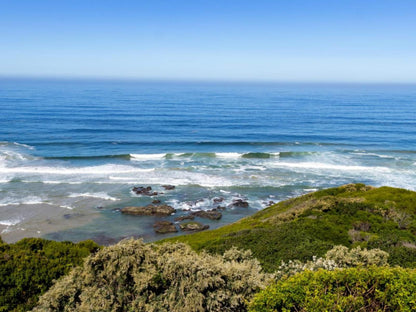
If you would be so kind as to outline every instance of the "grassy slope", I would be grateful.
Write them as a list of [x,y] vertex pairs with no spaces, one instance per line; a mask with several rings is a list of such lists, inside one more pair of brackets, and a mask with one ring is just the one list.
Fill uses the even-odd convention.
[[416,267],[416,192],[387,187],[374,188],[360,184],[353,184],[324,190],[281,202],[235,223],[213,230],[171,238],[163,241],[171,241],[186,242],[196,250],[204,249],[212,252],[221,253],[233,246],[244,249],[250,249],[260,261],[264,269],[271,271],[275,270],[282,260],[286,261],[291,259],[308,260],[314,255],[323,256],[325,252],[335,245],[341,244],[349,247],[358,245],[369,248],[380,248],[390,253],[390,264],[408,267]]

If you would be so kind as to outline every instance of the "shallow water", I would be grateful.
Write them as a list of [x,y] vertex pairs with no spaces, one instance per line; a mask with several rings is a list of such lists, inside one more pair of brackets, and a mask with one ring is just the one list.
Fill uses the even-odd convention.
[[[154,198],[138,196],[131,191],[133,186],[150,186],[161,194],[156,197],[178,209],[177,216],[189,210],[215,208],[214,197],[224,197],[223,206],[228,206],[234,199],[243,198],[249,202],[250,208],[227,208],[221,221],[200,220],[214,228],[234,221],[278,201],[319,189],[354,182],[361,182],[377,186],[386,185],[416,190],[416,86],[388,85],[334,85],[195,83],[0,80],[0,235],[9,242],[27,236],[41,236],[62,240],[78,240],[92,238],[100,242],[113,242],[127,236],[144,237],[146,241],[161,237],[153,234],[152,225],[156,218],[121,215],[116,209],[124,206],[149,204]],[[176,190],[164,191],[162,184],[175,184]]]

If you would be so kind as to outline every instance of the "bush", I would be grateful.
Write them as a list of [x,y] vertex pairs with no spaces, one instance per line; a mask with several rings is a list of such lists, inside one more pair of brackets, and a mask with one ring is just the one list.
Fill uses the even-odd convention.
[[57,242],[36,238],[26,238],[14,244],[0,243],[0,311],[26,311],[35,305],[39,296],[47,290],[52,284],[54,280],[69,272],[71,268],[82,263],[83,259],[92,252],[97,250],[100,247],[92,241],[87,241],[76,244],[69,242]]
[[223,256],[206,254],[205,252],[198,254],[184,244],[167,244],[159,245],[145,244],[139,240],[129,240],[106,248],[88,258],[85,262],[83,267],[75,268],[70,274],[59,281],[40,299],[40,305],[33,311],[169,311],[173,312],[200,311],[246,311],[246,301],[257,291],[265,285],[267,275],[261,273],[261,268],[257,260],[252,259],[250,251],[240,252],[234,248],[226,252]]
[[306,270],[317,271],[318,269],[333,270],[341,268],[355,267],[359,266],[364,267],[373,265],[378,266],[388,266],[388,260],[389,254],[379,249],[370,249],[372,250],[362,249],[359,246],[350,250],[344,246],[340,245],[334,247],[326,253],[325,258],[320,257],[318,258],[314,256],[312,260],[304,263],[298,260],[290,260],[287,262],[282,261],[281,264],[275,274],[276,280],[289,277]]
[[249,311],[265,312],[270,311],[414,311],[416,300],[416,270],[412,269],[377,267],[373,266],[368,268],[358,268],[340,269],[329,271],[321,269],[315,272],[307,271],[293,276],[287,279],[278,281],[256,295],[250,304]]

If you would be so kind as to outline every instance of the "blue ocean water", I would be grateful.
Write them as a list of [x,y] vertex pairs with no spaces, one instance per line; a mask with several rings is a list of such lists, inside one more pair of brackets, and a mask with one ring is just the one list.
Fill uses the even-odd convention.
[[[189,210],[215,208],[214,198],[223,198],[221,205],[228,207],[219,221],[200,220],[214,228],[248,215],[275,202],[319,189],[354,182],[416,189],[416,85],[287,84],[114,81],[47,80],[2,79],[0,85],[0,235],[10,242],[26,236],[41,236],[63,240],[95,239],[100,242],[113,242],[123,237],[136,236],[150,240],[161,237],[153,234],[152,225],[156,218],[121,215],[116,209],[130,205],[147,205],[155,198],[135,195],[131,190],[134,186],[150,186],[161,194],[157,198],[177,208],[179,216]],[[236,199],[248,200],[250,208],[234,208],[229,205]],[[163,184],[176,185],[175,191],[164,191]]]

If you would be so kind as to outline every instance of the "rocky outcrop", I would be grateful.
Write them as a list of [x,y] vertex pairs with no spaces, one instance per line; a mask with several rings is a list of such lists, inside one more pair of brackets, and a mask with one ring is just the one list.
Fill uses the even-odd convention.
[[242,199],[237,199],[233,200],[231,204],[230,205],[230,206],[237,207],[241,207],[245,208],[249,207],[249,206],[248,202]]
[[184,231],[200,231],[205,230],[209,228],[209,225],[205,225],[198,222],[190,221],[192,222],[189,222],[183,223],[179,225],[181,230]]
[[213,199],[213,203],[220,203],[224,201],[224,198],[222,197],[216,197],[214,198]]
[[195,216],[193,215],[183,215],[185,216],[180,216],[175,218],[174,221],[181,222],[179,221],[190,220],[194,220]]
[[192,212],[191,215],[194,216],[202,218],[207,218],[211,220],[217,220],[221,219],[222,215],[223,214],[215,209],[212,210],[204,211],[203,210],[199,211]]
[[132,191],[138,195],[154,196],[158,195],[158,193],[151,190],[153,189],[149,186],[145,187],[139,186],[141,187],[133,187]]
[[126,207],[121,209],[121,212],[127,214],[137,215],[154,216],[168,216],[177,211],[172,207],[171,206],[162,204],[163,205],[150,205],[137,207],[135,206]]
[[176,227],[172,222],[168,221],[157,221],[153,226],[155,232],[159,234],[171,233],[178,232],[177,228]]
[[162,187],[166,190],[174,190],[175,188],[175,186],[173,185],[162,185]]

